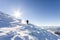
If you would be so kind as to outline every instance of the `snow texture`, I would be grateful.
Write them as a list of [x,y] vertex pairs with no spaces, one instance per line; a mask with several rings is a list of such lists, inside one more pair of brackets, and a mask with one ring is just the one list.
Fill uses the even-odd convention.
[[0,13],[0,40],[60,40],[60,36],[58,36],[50,32],[49,32],[46,30],[39,28],[39,27],[32,24],[21,24],[21,20],[19,19],[12,18],[12,17],[8,15],[1,12]]

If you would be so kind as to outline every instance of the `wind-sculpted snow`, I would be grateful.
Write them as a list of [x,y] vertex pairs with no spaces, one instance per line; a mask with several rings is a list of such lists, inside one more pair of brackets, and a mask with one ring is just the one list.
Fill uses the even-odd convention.
[[12,27],[20,24],[21,22],[21,20],[19,19],[17,19],[7,14],[5,14],[1,12],[0,13],[0,28],[3,27]]
[[13,27],[7,28],[8,27],[4,28],[0,28],[0,40],[60,40],[60,38],[57,36],[43,29],[37,27],[31,24],[25,25],[23,24],[20,26]]
[[56,35],[52,33],[40,28],[32,24],[22,24],[20,19],[16,19],[8,15],[1,12],[0,13],[0,40],[60,40],[60,36],[56,36]]

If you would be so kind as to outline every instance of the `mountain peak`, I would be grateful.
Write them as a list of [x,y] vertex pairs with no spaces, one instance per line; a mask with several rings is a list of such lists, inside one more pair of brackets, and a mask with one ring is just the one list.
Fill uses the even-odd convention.
[[1,13],[0,14],[0,40],[6,40],[4,39],[9,40],[60,40],[60,36],[56,36],[55,34],[51,33],[46,30],[42,29],[35,25],[31,24],[23,24],[19,21],[21,20],[19,19],[14,18],[7,14]]

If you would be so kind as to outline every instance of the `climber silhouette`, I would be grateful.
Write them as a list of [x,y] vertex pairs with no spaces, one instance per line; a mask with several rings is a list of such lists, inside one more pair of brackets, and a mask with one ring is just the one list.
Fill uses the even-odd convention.
[[26,20],[27,25],[29,22],[29,20]]

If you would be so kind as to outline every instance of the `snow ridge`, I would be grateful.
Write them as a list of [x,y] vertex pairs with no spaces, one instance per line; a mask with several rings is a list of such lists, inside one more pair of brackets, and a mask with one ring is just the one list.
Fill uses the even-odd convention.
[[20,19],[16,19],[8,15],[1,12],[0,13],[0,40],[60,40],[60,36],[57,36],[50,32],[48,32],[48,31],[38,27],[38,26],[31,24],[22,24],[20,21]]

